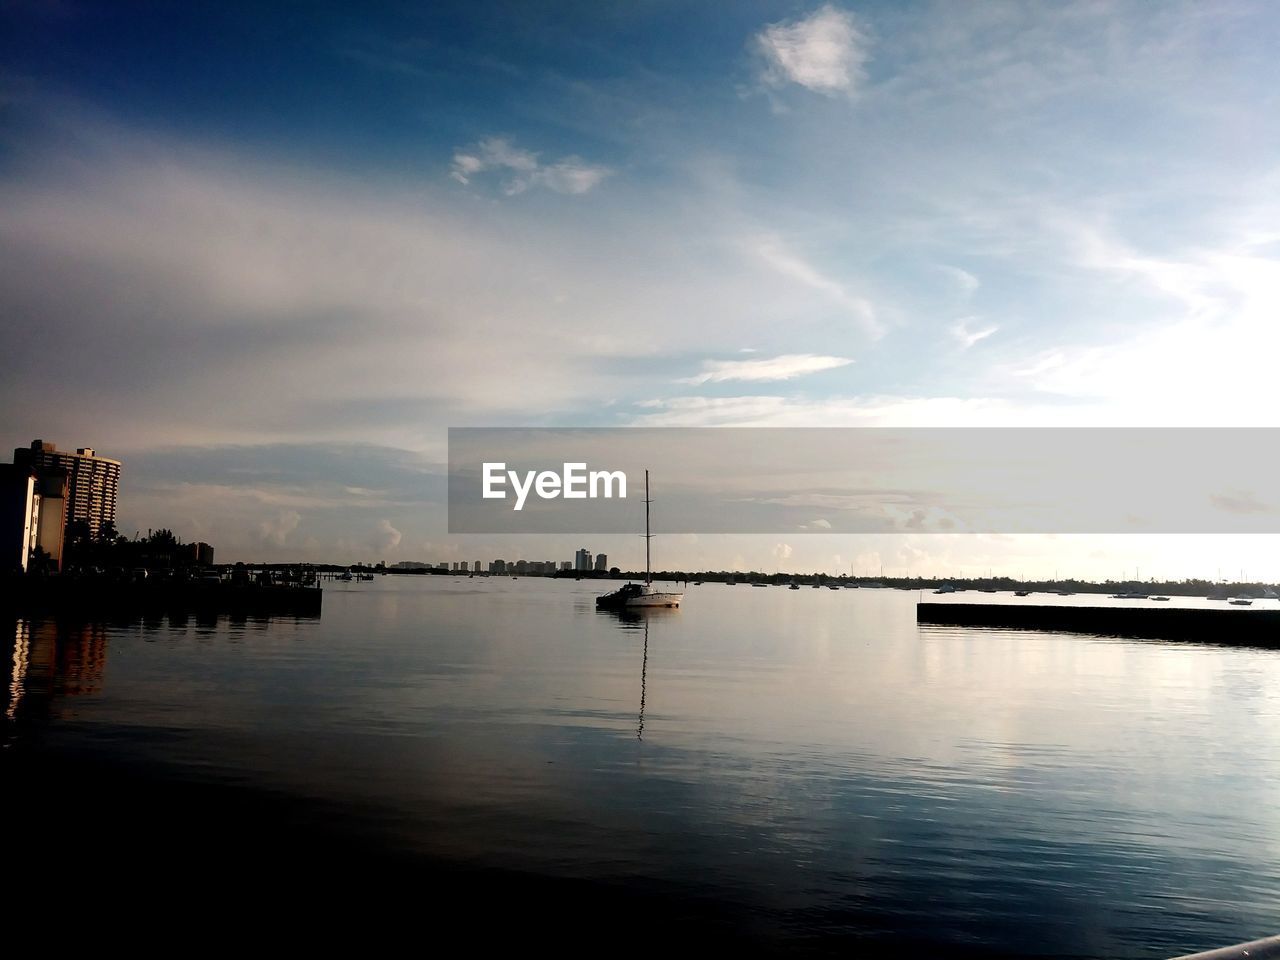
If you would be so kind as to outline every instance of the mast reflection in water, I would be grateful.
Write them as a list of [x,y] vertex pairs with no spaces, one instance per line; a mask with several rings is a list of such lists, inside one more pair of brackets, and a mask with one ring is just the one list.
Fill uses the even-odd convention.
[[625,631],[638,630],[642,631],[641,657],[640,692],[639,708],[636,729],[636,740],[643,740],[647,686],[647,671],[649,647],[650,619],[678,615],[678,608],[655,608],[617,609],[601,610],[599,615],[618,620],[620,629]]
[[646,694],[647,663],[648,657],[649,625],[646,617],[644,628],[644,633],[641,678],[641,686],[640,705],[637,729],[637,740],[643,740],[644,716]]

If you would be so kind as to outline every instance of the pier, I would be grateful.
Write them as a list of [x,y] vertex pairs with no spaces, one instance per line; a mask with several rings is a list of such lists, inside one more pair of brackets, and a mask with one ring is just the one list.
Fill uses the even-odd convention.
[[154,580],[121,583],[105,578],[36,578],[16,577],[0,580],[0,608],[20,614],[74,614],[80,616],[138,616],[156,614],[242,613],[252,615],[285,615],[315,617],[320,615],[323,591],[319,587],[293,584],[216,581],[211,582]]
[[1195,641],[1230,645],[1280,647],[1280,609],[1253,610],[1167,607],[1115,607],[984,603],[919,602],[916,607],[917,622],[927,624],[1064,632],[1123,637]]

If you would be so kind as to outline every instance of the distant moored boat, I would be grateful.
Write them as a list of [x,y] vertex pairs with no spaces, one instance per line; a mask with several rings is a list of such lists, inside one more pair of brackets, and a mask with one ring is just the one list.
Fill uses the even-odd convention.
[[651,501],[649,495],[648,471],[646,469],[645,476],[646,534],[646,578],[643,584],[627,584],[613,592],[597,597],[595,607],[603,609],[628,609],[646,607],[656,607],[679,608],[683,595],[682,593],[655,590],[652,584],[651,573],[650,546],[651,541],[649,505]]

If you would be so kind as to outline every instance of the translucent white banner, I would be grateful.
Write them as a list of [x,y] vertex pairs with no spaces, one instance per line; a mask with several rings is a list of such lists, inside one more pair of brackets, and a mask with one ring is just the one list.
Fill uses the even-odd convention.
[[456,428],[449,430],[449,529],[451,533],[636,533],[644,530],[645,470],[650,471],[653,531],[668,533],[869,533],[873,532],[1092,533],[1280,533],[1280,430],[1247,428],[1130,429],[734,428]]

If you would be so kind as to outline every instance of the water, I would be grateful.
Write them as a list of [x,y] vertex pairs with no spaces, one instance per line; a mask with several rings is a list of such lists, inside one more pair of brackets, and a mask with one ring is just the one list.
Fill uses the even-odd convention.
[[[1280,818],[1271,799],[1280,775],[1280,654],[1261,650],[916,625],[912,592],[688,586],[685,608],[628,621],[593,609],[597,585],[586,581],[387,577],[327,587],[322,619],[73,626],[10,620],[4,743],[7,821],[41,822],[39,852],[64,866],[101,841],[117,856],[198,883],[204,862],[294,865],[289,880],[349,898],[395,875],[392,892],[421,891],[487,905],[491,924],[521,907],[531,916],[578,905],[556,934],[608,917],[649,932],[680,928],[761,949],[1001,956],[1160,957],[1280,932]],[[82,816],[117,828],[67,831]]]

